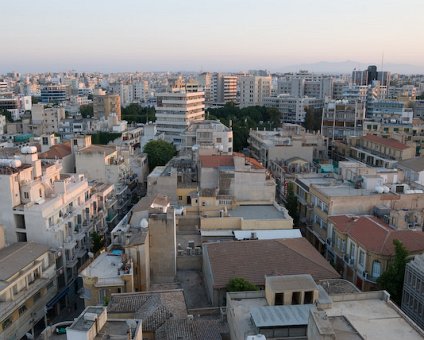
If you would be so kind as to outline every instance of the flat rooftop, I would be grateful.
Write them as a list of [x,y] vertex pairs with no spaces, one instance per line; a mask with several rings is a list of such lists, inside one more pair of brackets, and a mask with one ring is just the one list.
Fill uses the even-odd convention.
[[248,220],[258,220],[256,219],[266,220],[285,219],[288,217],[284,213],[279,211],[272,205],[244,205],[233,209],[228,212],[231,217],[239,217]]
[[69,328],[78,331],[88,331],[92,326],[95,322],[95,320],[89,320],[84,317],[86,313],[95,314],[96,314],[98,318],[104,311],[106,309],[103,307],[87,307],[74,322]]
[[120,275],[118,272],[122,265],[122,258],[118,255],[114,255],[110,253],[102,253],[87,267],[81,272],[81,276],[92,277],[96,277],[100,280],[101,279],[109,279],[111,280],[116,279],[120,279]]
[[272,306],[255,307],[251,309],[250,313],[253,321],[258,328],[278,327],[307,325],[308,323],[309,313],[310,309],[315,305],[312,304],[305,304],[301,305]]
[[400,339],[404,340],[423,339],[424,333],[420,334],[393,308],[391,304],[378,297],[378,292],[364,293],[353,294],[351,295],[365,298],[347,300],[340,296],[340,301],[336,301],[338,296],[332,296],[333,300],[332,309],[325,310],[329,318],[344,315],[357,331],[366,339],[375,339],[396,340]]

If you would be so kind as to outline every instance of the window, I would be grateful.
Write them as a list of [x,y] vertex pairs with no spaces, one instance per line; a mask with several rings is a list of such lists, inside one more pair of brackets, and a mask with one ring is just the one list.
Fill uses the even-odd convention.
[[375,260],[374,260],[372,264],[372,277],[376,278],[380,277],[381,273],[381,263],[379,261]]
[[182,201],[182,196],[178,196],[178,200]]
[[363,250],[360,250],[359,253],[359,265],[363,268],[365,264],[365,254]]
[[28,192],[24,192],[24,197],[25,199],[29,199],[29,193]]
[[19,307],[19,316],[22,316],[27,310],[27,309],[26,305],[22,305],[24,306]]
[[4,330],[8,328],[12,323],[12,320],[10,316],[9,318],[3,321],[2,325],[2,329]]
[[34,303],[40,299],[41,297],[41,291],[39,291],[34,295],[33,299]]

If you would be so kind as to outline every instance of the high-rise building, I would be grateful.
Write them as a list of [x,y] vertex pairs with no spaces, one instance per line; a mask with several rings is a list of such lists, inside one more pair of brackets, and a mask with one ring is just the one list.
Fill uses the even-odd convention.
[[157,128],[158,132],[164,132],[166,139],[180,145],[182,139],[181,135],[188,126],[191,121],[204,120],[205,117],[204,92],[188,92],[183,89],[174,89],[173,92],[161,93],[157,95],[156,117]]
[[355,69],[352,73],[352,83],[358,85],[371,85],[375,81],[379,81],[382,86],[388,86],[390,82],[390,73],[386,71],[378,71],[376,65],[371,65],[365,70],[361,71]]
[[60,103],[66,101],[70,94],[69,92],[70,90],[69,86],[65,85],[46,85],[48,86],[44,86],[41,90],[41,102],[46,103]]
[[104,95],[93,95],[93,112],[94,118],[100,119],[103,118],[107,120],[110,115],[115,114],[121,121],[121,111],[120,96],[117,94],[108,94]]
[[227,103],[236,101],[237,91],[237,86],[238,76],[225,75],[220,73],[213,73],[211,78],[210,97],[210,103],[213,105],[223,105]]
[[240,108],[254,106],[262,106],[264,103],[264,98],[271,96],[271,88],[272,80],[271,76],[257,76],[249,75],[245,76],[241,76],[239,79],[240,95]]

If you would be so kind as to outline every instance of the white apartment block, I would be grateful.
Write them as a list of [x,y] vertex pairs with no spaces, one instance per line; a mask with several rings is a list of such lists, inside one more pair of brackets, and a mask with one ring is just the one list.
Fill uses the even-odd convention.
[[181,151],[192,152],[190,151],[198,150],[200,155],[207,154],[219,154],[217,153],[231,154],[233,150],[233,133],[232,129],[227,127],[219,121],[210,120],[198,121],[191,122],[189,127],[183,132],[182,139]]
[[299,123],[304,122],[307,108],[310,108],[314,110],[322,108],[323,102],[321,99],[306,97],[294,97],[287,94],[283,94],[277,96],[264,98],[263,105],[266,107],[276,108],[281,114],[281,119],[283,122],[294,123]]
[[204,92],[187,92],[183,90],[177,90],[179,91],[157,94],[156,117],[157,131],[165,133],[165,138],[177,144],[181,144],[182,139],[181,135],[192,121],[204,120],[205,116]]
[[259,105],[260,106],[264,105],[264,98],[271,96],[271,90],[272,80],[271,76],[255,76],[249,75],[239,77],[240,99],[240,108]]
[[132,86],[133,94],[133,100],[139,102],[146,102],[149,98],[149,88],[148,81],[146,80],[140,80],[142,81],[137,81],[133,82]]
[[0,224],[4,225],[7,243],[34,241],[46,245],[55,250],[60,259],[57,263],[59,272],[58,279],[65,286],[77,277],[78,269],[88,257],[87,253],[90,246],[90,234],[94,229],[103,233],[106,218],[104,208],[101,208],[108,195],[112,195],[113,185],[105,186],[95,192],[88,182],[84,175],[74,174],[61,174],[62,165],[58,162],[48,163],[38,159],[37,149],[33,147],[23,147],[20,154],[13,159],[0,159],[0,190],[3,194],[0,203]]

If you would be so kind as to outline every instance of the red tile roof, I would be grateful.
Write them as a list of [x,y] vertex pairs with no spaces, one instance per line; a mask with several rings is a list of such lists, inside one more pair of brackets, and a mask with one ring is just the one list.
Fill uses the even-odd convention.
[[339,216],[333,216],[329,217],[329,220],[334,223],[336,229],[342,233],[347,235],[353,240],[366,250],[378,254],[388,256],[394,255],[395,251],[393,240],[400,240],[410,253],[424,252],[424,232],[420,231],[406,230],[397,230],[393,229],[388,225],[374,216],[368,216],[352,217],[345,215],[341,215]]
[[275,274],[282,275],[311,274],[315,281],[338,278],[341,277],[334,269],[306,239],[302,238],[292,239],[256,240],[215,243],[205,244],[207,255],[209,259],[212,273],[214,288],[223,288],[228,284],[229,280],[235,277],[242,277],[256,285],[264,285],[265,281],[265,275],[270,275]]
[[60,144],[54,145],[47,151],[39,154],[39,159],[61,159],[71,154],[72,153],[71,146],[69,142],[68,142]]
[[410,148],[411,147],[407,145],[398,141],[392,138],[384,138],[379,136],[368,134],[367,135],[362,137],[365,140],[378,144],[384,145],[388,147],[396,149],[403,150]]
[[231,155],[212,155],[208,156],[200,156],[200,161],[201,167],[206,168],[214,168],[222,166],[234,166],[233,156]]

